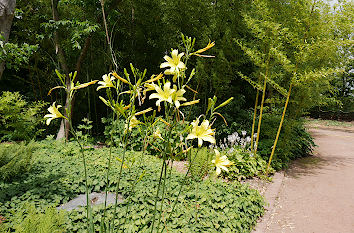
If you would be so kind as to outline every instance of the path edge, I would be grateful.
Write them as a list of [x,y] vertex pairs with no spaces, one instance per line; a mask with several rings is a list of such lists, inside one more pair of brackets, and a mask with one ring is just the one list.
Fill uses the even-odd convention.
[[285,176],[285,171],[276,172],[272,179],[272,182],[268,187],[264,195],[264,198],[267,204],[263,207],[265,208],[265,212],[263,216],[257,224],[252,232],[253,233],[263,233],[265,232],[267,227],[267,223],[269,222],[270,218],[275,207],[275,202],[278,195]]

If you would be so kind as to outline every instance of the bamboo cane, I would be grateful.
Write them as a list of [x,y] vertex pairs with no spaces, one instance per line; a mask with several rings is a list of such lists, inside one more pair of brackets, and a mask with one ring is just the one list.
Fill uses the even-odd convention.
[[257,152],[258,143],[260,134],[261,120],[262,122],[263,109],[265,97],[266,89],[267,80],[267,76],[265,76],[264,81],[263,91],[261,105],[259,119],[257,133],[256,141],[254,149],[254,154],[258,153]]
[[259,91],[257,88],[257,91],[254,110],[253,122],[252,126],[251,139],[251,151],[255,150],[254,149],[254,144],[253,146],[254,142],[253,137],[255,128],[255,124],[257,112],[258,101],[259,97]]
[[271,162],[274,154],[279,137],[282,126],[285,116],[286,111],[290,97],[292,85],[291,83],[290,85],[286,101],[283,112],[282,116],[277,133],[272,150],[267,167],[266,172],[266,176],[268,176],[268,173]]

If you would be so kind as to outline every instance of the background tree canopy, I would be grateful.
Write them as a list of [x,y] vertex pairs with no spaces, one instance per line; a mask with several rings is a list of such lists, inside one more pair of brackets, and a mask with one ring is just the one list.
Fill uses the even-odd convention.
[[[291,77],[290,66],[296,67],[296,86],[290,102],[288,114],[296,118],[319,106],[326,105],[336,109],[341,105],[345,111],[353,111],[353,48],[352,44],[353,12],[353,2],[343,1],[332,9],[326,1],[314,0],[303,0],[299,1],[287,0],[276,1],[266,0],[215,0],[211,1],[197,0],[179,0],[175,1],[155,0],[106,0],[105,6],[108,28],[119,73],[131,63],[142,71],[145,67],[150,75],[159,73],[163,55],[169,53],[168,48],[181,48],[180,33],[197,38],[197,47],[203,47],[210,40],[215,41],[216,45],[209,53],[216,58],[189,61],[197,66],[197,74],[194,80],[203,109],[207,107],[207,98],[216,94],[221,101],[234,95],[235,99],[226,109],[225,117],[229,123],[233,123],[246,129],[250,126],[250,116],[248,109],[253,108],[256,89],[240,77],[241,73],[256,81],[263,68],[257,60],[262,60],[265,54],[270,53],[270,76],[275,83],[286,91],[289,87]],[[78,71],[78,80],[82,82],[100,79],[103,74],[115,69],[105,37],[105,29],[102,18],[101,3],[97,0],[18,0],[9,41],[2,45],[0,57],[7,65],[0,82],[0,91],[19,91],[29,101],[43,100],[47,102],[60,98],[65,105],[65,95],[61,92],[53,92],[51,96],[46,95],[51,87],[59,84],[54,70],[58,69],[64,73]],[[74,100],[74,120],[77,124],[84,116],[95,122],[93,132],[100,135],[103,131],[101,117],[107,117],[107,110],[99,101],[91,86]],[[267,105],[271,112],[279,112],[285,100],[272,84],[266,93]],[[56,135],[59,125],[54,125],[49,131]],[[203,110],[195,109],[195,116]],[[240,46],[240,40],[245,47]],[[222,124],[221,120],[215,124]]]

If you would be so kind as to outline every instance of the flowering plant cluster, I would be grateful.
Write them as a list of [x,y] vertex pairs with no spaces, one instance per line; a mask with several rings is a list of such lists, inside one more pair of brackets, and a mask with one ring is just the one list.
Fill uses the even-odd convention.
[[251,150],[251,146],[252,140],[252,138],[255,143],[257,136],[256,132],[251,138],[251,136],[247,136],[247,131],[241,131],[241,135],[239,135],[237,131],[229,135],[225,138],[224,139],[219,141],[218,147],[222,150],[228,150],[229,153],[232,153],[235,149],[236,147],[240,148],[245,151],[250,151],[252,157],[253,155],[253,151]]
[[[209,42],[207,46],[194,52],[194,39],[182,36],[185,52],[180,52],[176,49],[171,50],[171,56],[164,56],[165,61],[159,66],[165,71],[157,75],[153,75],[149,78],[146,77],[147,70],[141,71],[130,65],[131,74],[124,68],[124,75],[120,75],[115,71],[103,75],[101,81],[96,80],[83,84],[74,84],[75,74],[74,78],[69,77],[72,83],[70,90],[66,89],[70,96],[71,100],[76,90],[98,83],[97,92],[106,91],[104,95],[99,96],[100,100],[112,111],[115,119],[121,119],[125,121],[125,127],[120,144],[124,148],[121,156],[115,156],[110,152],[106,177],[106,196],[108,186],[112,183],[110,176],[111,163],[113,155],[121,163],[118,178],[116,182],[116,196],[121,186],[121,178],[122,170],[126,167],[126,153],[128,141],[133,140],[131,132],[134,128],[138,129],[144,141],[142,151],[145,152],[146,148],[150,146],[159,151],[162,159],[161,173],[155,198],[155,204],[150,223],[152,231],[160,229],[161,215],[164,207],[163,203],[167,179],[167,167],[172,164],[174,157],[177,155],[190,153],[194,145],[202,147],[204,143],[216,144],[215,129],[211,128],[216,116],[222,116],[217,110],[231,102],[233,98],[229,99],[216,107],[217,97],[209,98],[206,114],[198,117],[181,130],[176,126],[185,121],[184,107],[199,103],[199,99],[186,100],[186,89],[196,93],[189,85],[196,72],[194,68],[187,74],[187,63],[191,56],[206,57],[212,57],[203,53],[214,46],[214,42]],[[59,112],[60,105],[54,104],[47,110],[51,113],[45,116],[49,125],[52,119],[63,118],[70,122],[71,131],[80,145],[79,140],[71,123],[70,109],[65,109],[66,115]],[[234,164],[227,159],[226,155],[220,156],[219,151],[215,149],[215,158],[212,162],[215,166],[216,175],[220,175],[222,171],[228,172],[228,167]],[[84,150],[82,149],[83,164],[85,169],[88,227],[89,231],[93,231],[92,217],[88,197],[88,188]],[[106,221],[106,210],[107,204],[105,200],[104,210],[101,223],[101,231],[111,231],[117,227],[111,221]],[[155,102],[157,109],[151,107],[139,110],[147,98]],[[66,88],[63,75],[57,74],[64,85],[51,89]],[[135,182],[139,182],[143,177],[146,171],[142,171],[140,177],[136,177]],[[113,219],[116,218],[117,201],[114,208]],[[185,182],[181,182],[180,193]],[[176,141],[173,135],[179,135]],[[168,220],[173,212],[173,208],[168,218]],[[160,142],[155,146],[154,141]],[[177,196],[175,203],[179,200]]]

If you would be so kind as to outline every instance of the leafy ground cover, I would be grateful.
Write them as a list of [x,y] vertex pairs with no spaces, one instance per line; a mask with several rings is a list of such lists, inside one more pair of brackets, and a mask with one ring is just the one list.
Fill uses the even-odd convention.
[[[33,152],[30,171],[19,173],[12,181],[0,181],[0,214],[2,218],[0,225],[0,231],[33,232],[34,226],[37,231],[41,228],[54,232],[84,232],[86,228],[86,217],[84,208],[67,212],[58,213],[52,209],[85,192],[83,171],[79,148],[74,142],[64,143],[49,139],[39,142],[35,142],[35,148]],[[171,218],[168,217],[178,193],[180,183],[185,176],[169,168],[164,207],[158,206],[159,212],[162,216],[159,229],[171,232],[250,232],[256,221],[263,213],[263,199],[258,192],[238,183],[226,183],[219,180],[213,180],[209,179],[198,182],[192,179],[188,179]],[[144,231],[148,230],[154,206],[154,198],[159,176],[159,168],[162,162],[160,159],[140,152],[130,151],[124,169],[119,192],[124,198],[123,202],[118,205],[116,225],[121,227],[117,231],[131,232]],[[107,164],[109,148],[86,148],[90,191],[103,191],[105,186],[104,174]],[[117,158],[113,164],[111,183],[108,190],[114,193],[120,164],[120,149],[113,149],[113,153]],[[98,231],[99,229],[103,206],[93,206],[93,212],[95,227]],[[107,213],[107,218],[112,218],[113,207],[110,206]],[[51,225],[44,219],[58,219]],[[8,144],[0,144],[0,148],[12,146]],[[133,183],[136,177],[141,177],[138,183]],[[31,225],[31,219],[39,219],[35,223]]]

